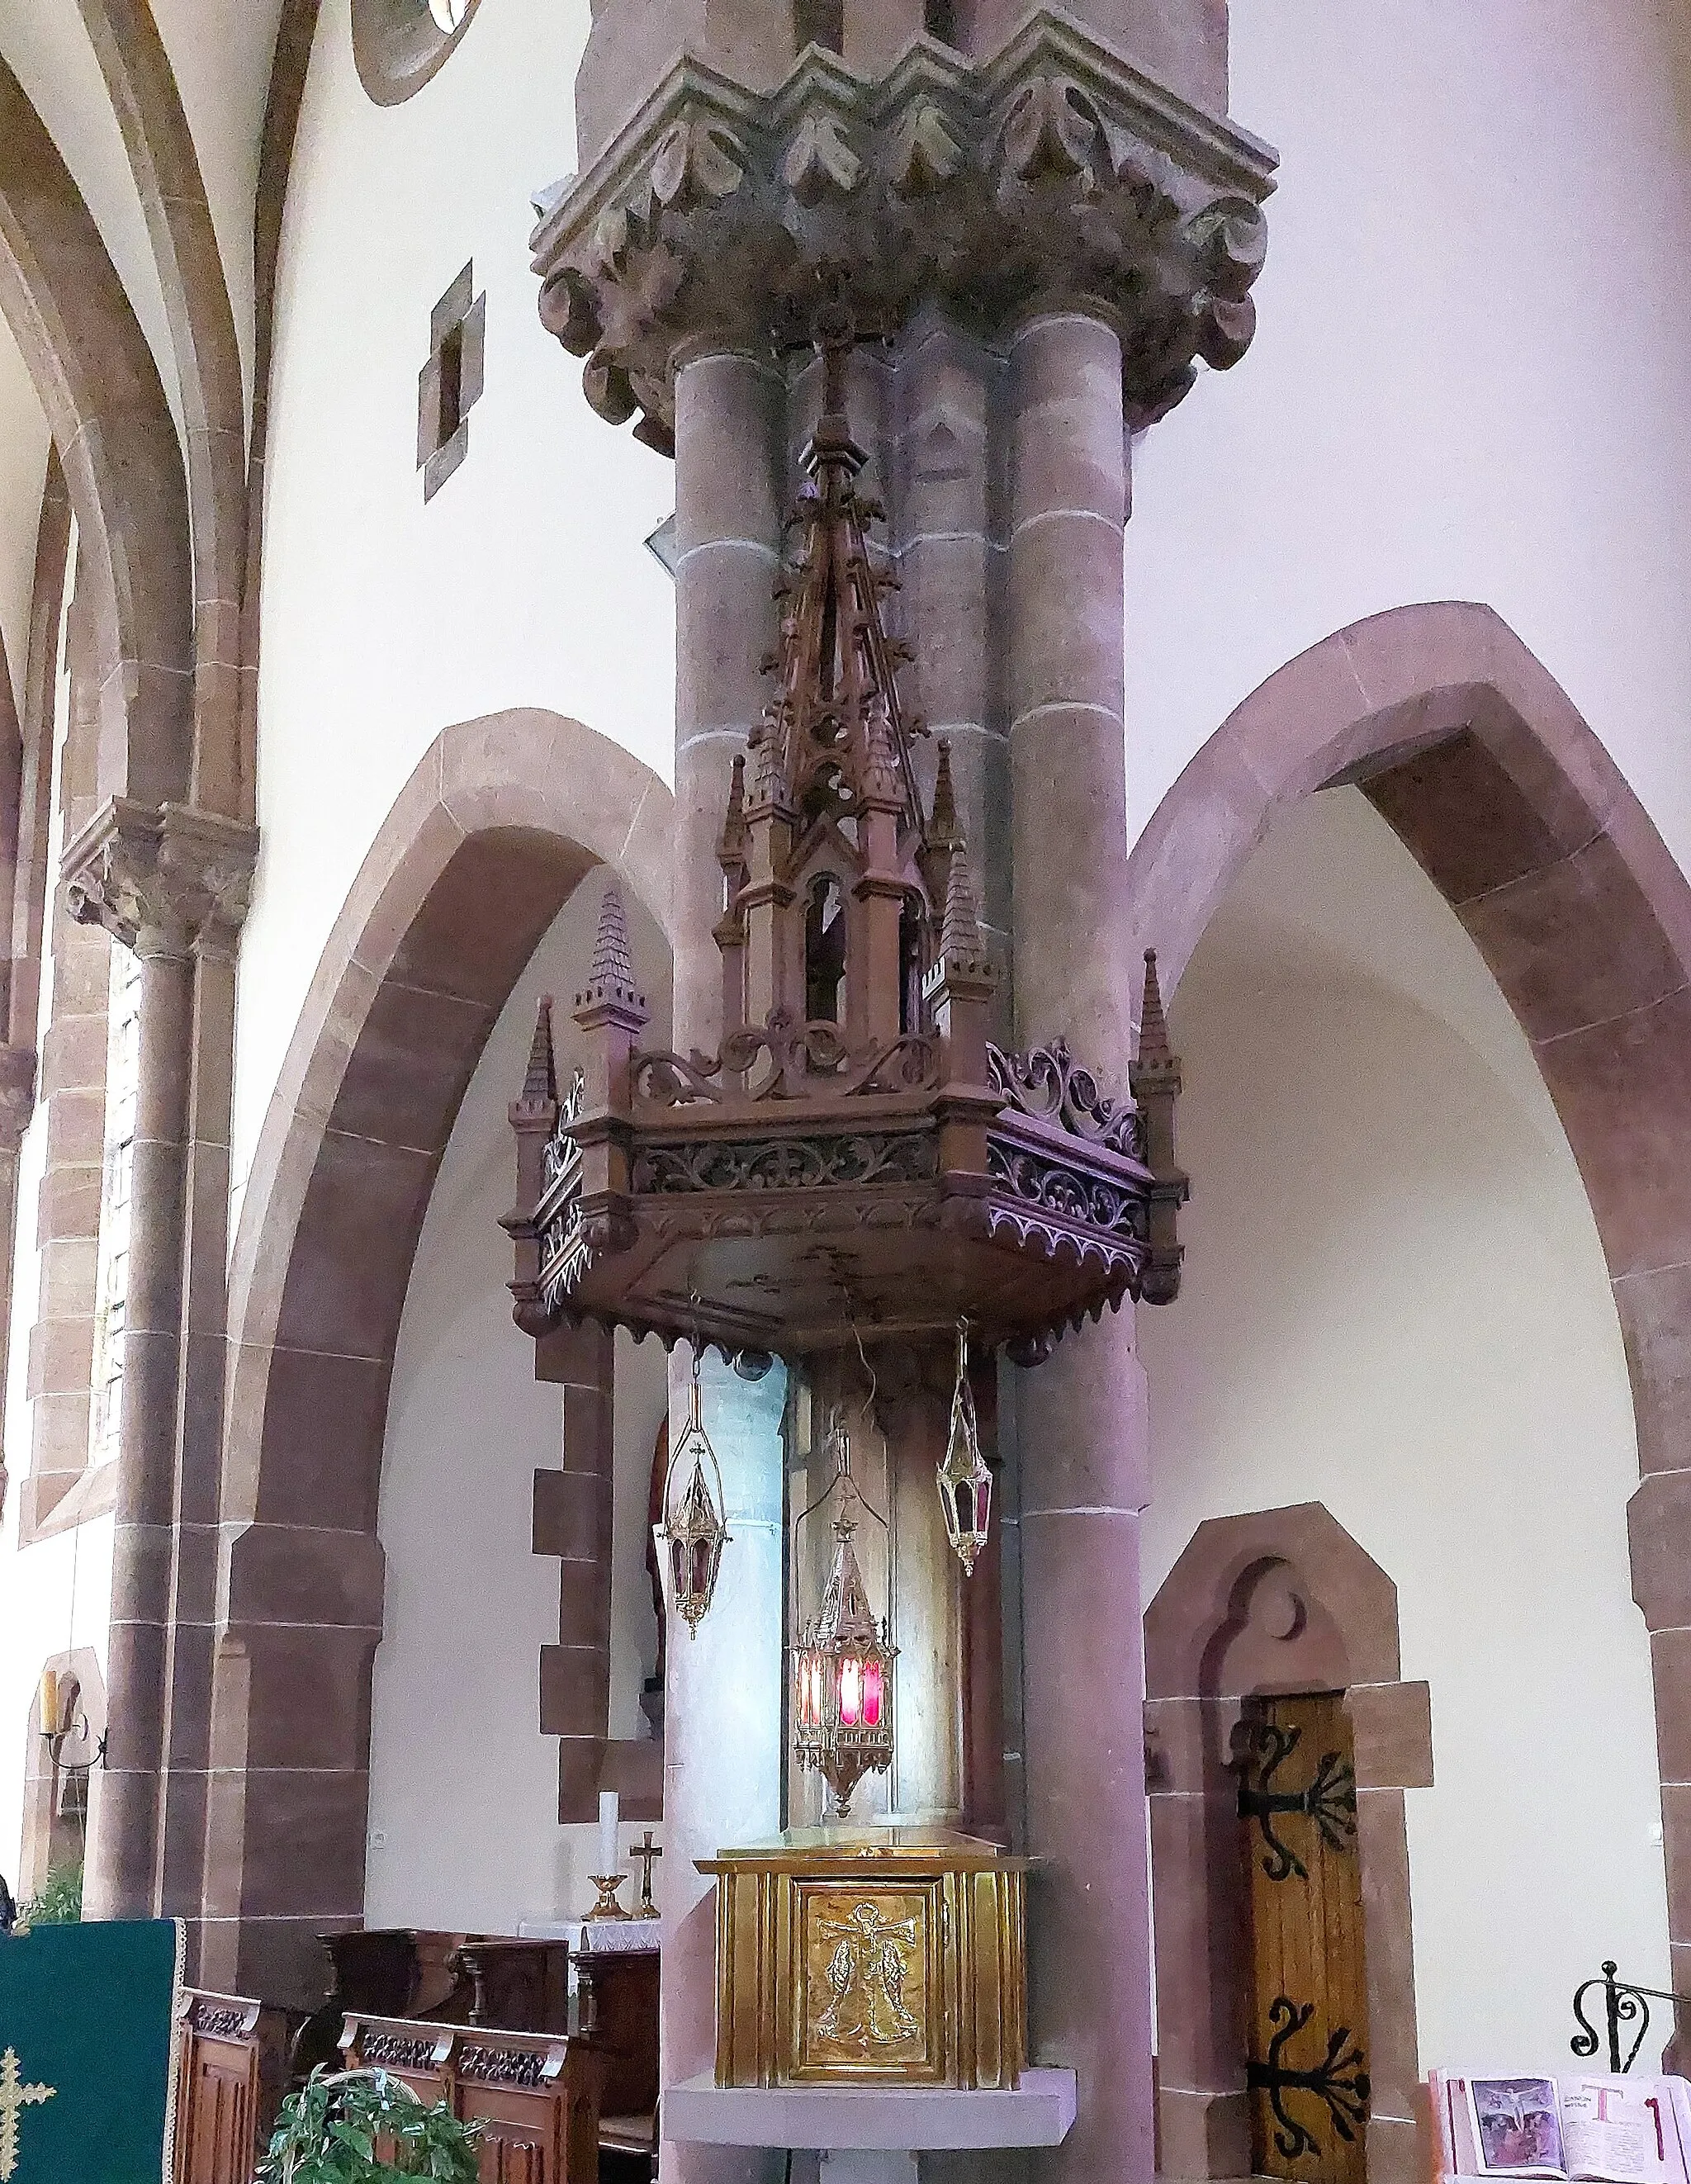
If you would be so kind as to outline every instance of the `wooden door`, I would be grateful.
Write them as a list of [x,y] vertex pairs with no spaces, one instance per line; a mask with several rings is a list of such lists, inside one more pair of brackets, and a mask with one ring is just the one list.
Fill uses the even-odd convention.
[[1364,2184],[1369,2096],[1367,2007],[1352,1733],[1341,1693],[1250,1700],[1245,1712],[1240,1812],[1249,1904],[1250,1960],[1248,2079],[1255,2171],[1311,2184]]

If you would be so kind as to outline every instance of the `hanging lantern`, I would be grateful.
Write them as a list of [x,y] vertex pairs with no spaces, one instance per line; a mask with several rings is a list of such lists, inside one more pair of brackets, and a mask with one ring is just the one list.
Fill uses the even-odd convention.
[[978,1554],[987,1540],[993,1477],[981,1451],[976,1409],[968,1374],[966,1319],[959,1319],[957,1332],[957,1366],[946,1452],[935,1471],[949,1540],[968,1574],[971,1575]]
[[726,1527],[726,1502],[720,1467],[703,1424],[698,1351],[694,1347],[687,1424],[670,1457],[665,1476],[662,1521],[653,1527],[668,1606],[685,1620],[692,1637],[711,1604],[724,1545],[731,1538]]
[[849,1475],[849,1448],[843,1427],[836,1425],[841,1465],[836,1480],[842,1494],[834,1526],[835,1552],[820,1610],[803,1628],[793,1651],[793,1707],[797,1753],[802,1767],[821,1774],[834,1796],[834,1819],[848,1818],[852,1793],[865,1772],[887,1773],[893,1756],[893,1665],[897,1656],[887,1621],[875,1618],[853,1545],[858,1507],[864,1505]]

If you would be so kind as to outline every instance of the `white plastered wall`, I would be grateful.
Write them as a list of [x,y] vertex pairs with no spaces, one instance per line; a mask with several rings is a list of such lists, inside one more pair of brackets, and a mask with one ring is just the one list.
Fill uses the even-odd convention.
[[[378,109],[360,87],[351,50],[348,0],[325,0],[301,115],[280,260],[266,509],[258,799],[264,850],[242,952],[232,1174],[238,1191],[313,967],[370,841],[430,741],[448,723],[516,705],[571,714],[669,775],[672,755],[674,612],[670,580],[642,543],[673,508],[673,466],[593,415],[580,391],[580,367],[540,326],[529,259],[530,193],[570,168],[575,153],[571,83],[589,19],[586,0],[499,0],[479,8],[446,66],[403,105]],[[430,312],[468,261],[486,300],[486,390],[470,413],[468,456],[426,507],[415,462],[418,373],[428,357]]]
[[1138,1322],[1152,1396],[1153,1498],[1144,1538],[1149,1598],[1204,1518],[1319,1500],[1396,1581],[1405,1678],[1431,1685],[1436,1784],[1406,1794],[1422,2065],[1568,2070],[1572,1988],[1611,1955],[1633,1980],[1668,1985],[1665,1892],[1647,1635],[1631,1599],[1625,1505],[1638,1478],[1629,1384],[1600,1245],[1575,1162],[1525,1039],[1460,922],[1358,790],[1321,795],[1282,817],[1221,904],[1173,997],[1171,1023],[1184,1067],[1181,1152],[1194,1178],[1181,1298]]
[[1460,597],[1492,604],[1556,677],[1605,742],[1682,862],[1691,861],[1691,771],[1683,727],[1691,688],[1691,618],[1684,613],[1684,539],[1691,534],[1691,426],[1684,398],[1691,287],[1677,273],[1691,248],[1691,14],[1641,0],[1232,0],[1232,112],[1282,153],[1254,348],[1234,371],[1210,376],[1136,448],[1135,512],[1127,535],[1129,771],[1131,823],[1141,827],[1193,751],[1246,694],[1289,657],[1360,616],[1416,600]]
[[[559,1640],[559,1562],[531,1553],[533,1472],[560,1465],[559,1391],[534,1379],[534,1347],[510,1318],[511,1244],[498,1224],[515,1194],[515,1149],[506,1111],[520,1089],[539,995],[554,992],[559,1072],[567,1072],[576,1031],[565,1011],[589,959],[604,882],[591,872],[543,938],[492,1031],[459,1112],[426,1213],[401,1326],[387,1423],[378,1524],[387,1564],[384,1635],[375,1665],[366,1915],[368,1924],[515,1933],[522,1921],[581,1914],[592,1901],[593,1827],[558,1825],[557,1740],[539,1733],[539,1649]],[[657,1631],[643,1562],[651,1457],[667,1401],[665,1358],[657,1344],[617,1338],[610,1735],[631,1739],[648,1733],[639,1705],[642,1680],[655,1662]],[[625,892],[637,971],[656,1010],[653,1037],[667,1039],[668,953],[655,925]]]

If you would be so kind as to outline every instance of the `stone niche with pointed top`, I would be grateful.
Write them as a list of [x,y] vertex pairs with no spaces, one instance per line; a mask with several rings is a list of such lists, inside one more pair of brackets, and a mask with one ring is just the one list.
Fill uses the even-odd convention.
[[830,394],[809,448],[793,532],[803,542],[782,582],[777,694],[731,774],[720,847],[725,910],[716,926],[729,1033],[715,1056],[649,1051],[639,1044],[649,1015],[633,977],[620,899],[607,884],[591,968],[573,1008],[585,1058],[567,1087],[558,1084],[548,1004],[542,1004],[522,1095],[510,1111],[518,1147],[515,1317],[536,1338],[582,1318],[792,1358],[854,1344],[947,1335],[966,1316],[976,1340],[1032,1362],[1064,1329],[1130,1296],[1165,1303],[1179,1287],[1176,1212],[1187,1192],[1173,1143],[1178,1079],[1149,957],[1142,1036],[1127,1091],[1112,1097],[1063,1044],[1010,1055],[987,1037],[998,973],[983,944],[943,742],[930,805],[919,789],[879,601],[893,579],[871,557],[857,482],[865,461],[841,411],[838,370],[831,366]]

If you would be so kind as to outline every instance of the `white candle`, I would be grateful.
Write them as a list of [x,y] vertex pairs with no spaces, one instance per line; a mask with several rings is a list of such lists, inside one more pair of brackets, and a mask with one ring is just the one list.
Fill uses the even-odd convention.
[[615,1791],[601,1791],[598,1800],[598,1873],[604,1876],[609,1876],[620,1871],[618,1856],[619,1796]]

